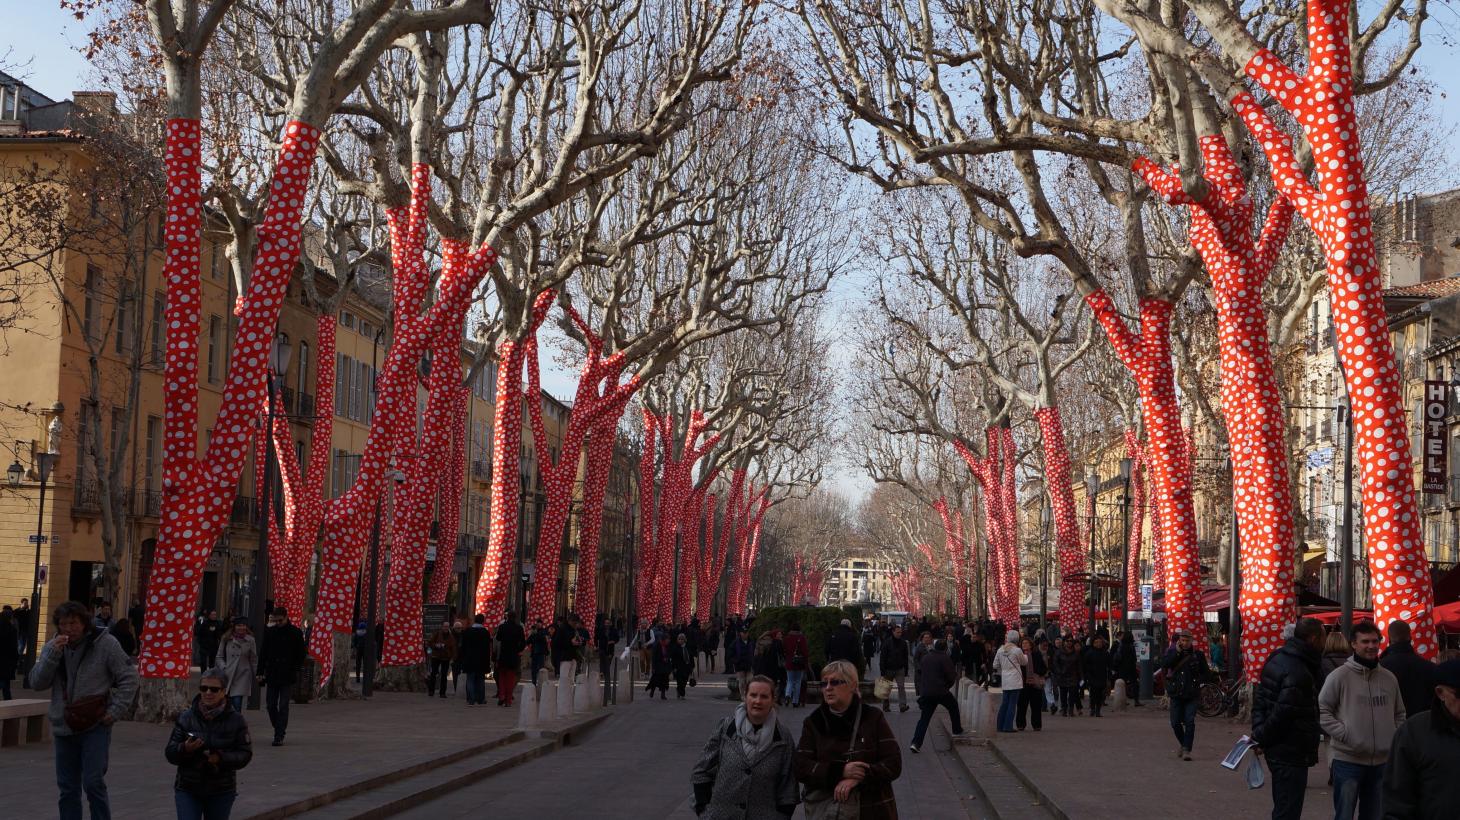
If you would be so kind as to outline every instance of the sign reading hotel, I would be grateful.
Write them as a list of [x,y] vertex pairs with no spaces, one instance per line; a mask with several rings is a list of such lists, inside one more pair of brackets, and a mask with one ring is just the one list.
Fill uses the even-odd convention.
[[1422,481],[1422,491],[1426,494],[1444,494],[1447,490],[1447,446],[1445,418],[1447,413],[1448,383],[1441,381],[1426,381],[1424,385],[1421,454],[1423,468]]

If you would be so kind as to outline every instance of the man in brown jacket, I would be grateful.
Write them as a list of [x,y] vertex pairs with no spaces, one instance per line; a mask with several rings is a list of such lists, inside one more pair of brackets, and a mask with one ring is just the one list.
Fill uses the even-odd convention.
[[447,681],[451,678],[450,670],[451,665],[457,654],[457,646],[456,639],[448,623],[443,622],[433,634],[428,642],[427,649],[430,662],[427,691],[428,697],[433,696],[438,690],[438,680],[440,697],[445,698]]
[[1350,639],[1355,655],[1328,675],[1319,694],[1319,724],[1330,739],[1334,807],[1337,820],[1379,817],[1383,775],[1395,733],[1406,717],[1397,677],[1378,664],[1380,633],[1375,623],[1364,621],[1352,627]]

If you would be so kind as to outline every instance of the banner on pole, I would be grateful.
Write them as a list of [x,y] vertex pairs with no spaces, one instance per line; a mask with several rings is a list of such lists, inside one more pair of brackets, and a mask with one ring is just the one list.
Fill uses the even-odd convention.
[[1141,608],[1141,617],[1150,619],[1153,613],[1153,585],[1149,584],[1140,584]]
[[1420,457],[1423,465],[1422,492],[1426,494],[1445,494],[1447,490],[1447,443],[1445,419],[1448,409],[1448,384],[1443,381],[1426,381],[1424,387],[1421,450]]

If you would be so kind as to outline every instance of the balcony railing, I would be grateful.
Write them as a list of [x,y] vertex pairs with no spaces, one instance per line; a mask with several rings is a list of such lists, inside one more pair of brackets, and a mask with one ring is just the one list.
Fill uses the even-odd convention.
[[474,479],[485,481],[489,480],[489,461],[482,459],[473,459],[471,463],[471,474]]
[[94,514],[100,512],[100,489],[98,483],[94,480],[85,480],[76,482],[73,492],[71,508],[73,512]]
[[246,496],[236,496],[233,500],[230,520],[232,524],[242,526],[256,526],[258,522],[257,507],[255,498]]
[[282,388],[283,409],[286,414],[291,414],[295,412],[295,389],[286,386]]
[[160,516],[162,501],[162,494],[160,490],[142,488],[135,491],[133,511],[135,516],[156,518]]
[[1332,523],[1327,516],[1315,515],[1308,519],[1307,533],[1306,538],[1311,541],[1327,541],[1332,537],[1333,529]]
[[298,394],[298,403],[296,413],[300,420],[306,424],[311,423],[315,412],[315,400],[314,395],[302,392]]

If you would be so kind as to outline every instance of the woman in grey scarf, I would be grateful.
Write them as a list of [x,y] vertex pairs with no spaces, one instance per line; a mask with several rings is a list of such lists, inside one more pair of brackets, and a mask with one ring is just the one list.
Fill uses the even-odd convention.
[[704,749],[691,775],[696,813],[703,820],[757,820],[764,818],[790,818],[799,800],[797,783],[791,770],[794,748],[792,735],[778,720],[774,709],[775,683],[766,676],[758,675],[750,679],[744,700],[732,716],[722,719]]

